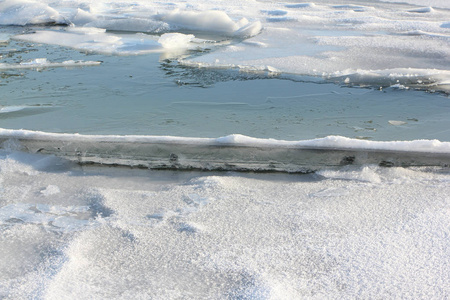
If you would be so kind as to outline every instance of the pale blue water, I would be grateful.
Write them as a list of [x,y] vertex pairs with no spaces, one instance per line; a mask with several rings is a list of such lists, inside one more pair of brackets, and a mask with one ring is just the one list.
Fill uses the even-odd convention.
[[[0,113],[0,128],[93,134],[131,134],[203,137],[215,137],[237,133],[255,137],[297,140],[335,135],[376,140],[438,139],[444,141],[450,140],[450,101],[446,94],[391,88],[351,88],[324,82],[321,78],[281,77],[270,77],[264,74],[252,74],[229,70],[208,70],[179,66],[176,60],[162,59],[159,54],[132,56],[108,56],[97,54],[87,54],[56,46],[32,44],[11,40],[0,47],[1,63],[18,63],[38,58],[46,58],[54,63],[68,60],[103,61],[100,66],[73,68],[52,68],[36,70],[1,70],[0,105],[4,108]],[[25,29],[14,27],[3,27],[2,31],[18,32]]]

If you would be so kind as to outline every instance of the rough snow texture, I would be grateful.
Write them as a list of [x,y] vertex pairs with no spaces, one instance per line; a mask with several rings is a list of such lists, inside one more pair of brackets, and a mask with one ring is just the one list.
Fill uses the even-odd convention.
[[371,166],[353,169],[325,170],[316,175],[247,175],[156,172],[121,169],[78,168],[55,158],[10,152],[0,154],[0,178],[2,194],[0,201],[0,296],[4,299],[57,299],[66,298],[89,299],[138,299],[142,298],[177,299],[185,297],[201,299],[404,298],[444,299],[450,292],[448,285],[449,213],[450,178],[448,173],[433,173],[397,168],[382,168]]

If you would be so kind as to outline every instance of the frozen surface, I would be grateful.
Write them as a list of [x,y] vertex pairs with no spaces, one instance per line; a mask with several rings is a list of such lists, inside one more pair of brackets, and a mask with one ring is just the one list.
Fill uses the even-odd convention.
[[[168,51],[169,46],[186,51],[199,50],[195,55],[179,56],[180,63],[188,66],[207,68],[235,68],[246,71],[264,71],[276,74],[291,74],[313,76],[335,81],[341,84],[386,87],[401,81],[404,87],[418,87],[430,90],[448,90],[450,79],[450,38],[449,25],[450,15],[449,4],[445,1],[406,1],[410,4],[355,0],[344,3],[331,0],[319,0],[312,3],[301,3],[262,1],[153,1],[112,1],[107,4],[82,1],[40,1],[8,0],[1,4],[0,25],[21,25],[66,24],[71,26],[57,29],[42,28],[13,37],[25,41],[55,44],[90,52],[126,55]],[[163,48],[157,37],[168,32],[181,34],[176,43],[165,43]],[[199,36],[209,34],[208,42],[195,42],[191,35]]]
[[311,175],[259,175],[174,172],[157,172],[127,169],[78,167],[52,157],[3,151],[0,158],[1,199],[0,204],[0,247],[2,255],[0,266],[0,294],[3,299],[34,298],[40,299],[145,298],[177,299],[181,297],[225,299],[372,298],[445,298],[448,293],[449,206],[450,182],[448,171],[373,167],[330,169]]

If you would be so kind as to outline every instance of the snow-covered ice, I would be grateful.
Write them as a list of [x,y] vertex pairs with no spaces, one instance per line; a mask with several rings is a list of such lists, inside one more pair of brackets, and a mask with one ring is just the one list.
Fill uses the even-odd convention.
[[[69,24],[69,28],[54,30],[39,30],[14,37],[23,40],[60,45],[87,51],[118,54],[141,54],[153,51],[167,51],[169,45],[190,50],[197,49],[190,44],[192,35],[204,34],[215,35],[216,43],[228,39],[229,43],[222,43],[212,51],[208,50],[204,54],[182,59],[180,63],[190,66],[214,68],[236,68],[248,71],[274,70],[278,73],[305,75],[337,80],[351,85],[375,85],[379,82],[397,80],[407,77],[411,83],[423,82],[423,87],[439,85],[439,89],[445,89],[450,79],[449,59],[450,55],[448,23],[450,15],[446,1],[410,1],[411,5],[385,2],[354,1],[350,4],[337,4],[332,1],[320,0],[313,3],[289,3],[266,1],[242,1],[238,2],[206,1],[173,2],[153,1],[113,1],[107,4],[81,1],[54,1],[8,0],[1,4],[3,12],[0,23],[4,25],[24,25],[56,23]],[[178,35],[179,41],[162,46],[155,36],[170,32],[188,35]],[[135,35],[117,33],[117,31],[147,33]],[[210,45],[197,45],[198,49],[209,49]],[[115,31],[102,33],[101,29]]]

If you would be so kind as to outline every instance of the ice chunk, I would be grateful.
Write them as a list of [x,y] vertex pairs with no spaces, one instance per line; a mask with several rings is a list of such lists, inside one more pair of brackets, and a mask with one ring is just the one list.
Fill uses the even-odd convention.
[[72,23],[76,25],[83,25],[88,23],[93,22],[96,20],[96,17],[92,14],[78,7],[76,15],[72,18]]
[[407,124],[408,123],[404,121],[394,120],[390,120],[387,122],[391,125],[398,126]]
[[158,41],[162,46],[163,48],[170,49],[178,49],[187,48],[189,47],[189,43],[195,38],[195,36],[191,34],[188,35],[179,33],[166,33],[161,36]]
[[246,37],[252,36],[258,34],[262,27],[260,22],[249,23],[247,19],[242,19],[238,22],[234,22],[224,11],[213,10],[209,11],[182,11],[176,8],[176,10],[157,16],[160,20],[168,23],[175,29],[186,29],[221,33],[231,35],[236,35]]
[[45,4],[30,0],[6,0],[0,4],[0,11],[2,12],[0,15],[0,25],[19,25],[42,24],[65,24],[69,23],[59,14],[59,12]]
[[185,28],[195,30],[209,31],[214,32],[218,32],[230,34],[239,29],[238,25],[223,11],[203,11],[199,12],[193,11],[181,11],[177,9],[176,10],[159,16],[161,20],[166,22],[174,26],[181,28]]
[[[0,114],[9,113],[19,111],[27,108],[27,106],[2,106],[4,107],[0,107]],[[1,71],[1,67],[0,65],[0,69]]]

